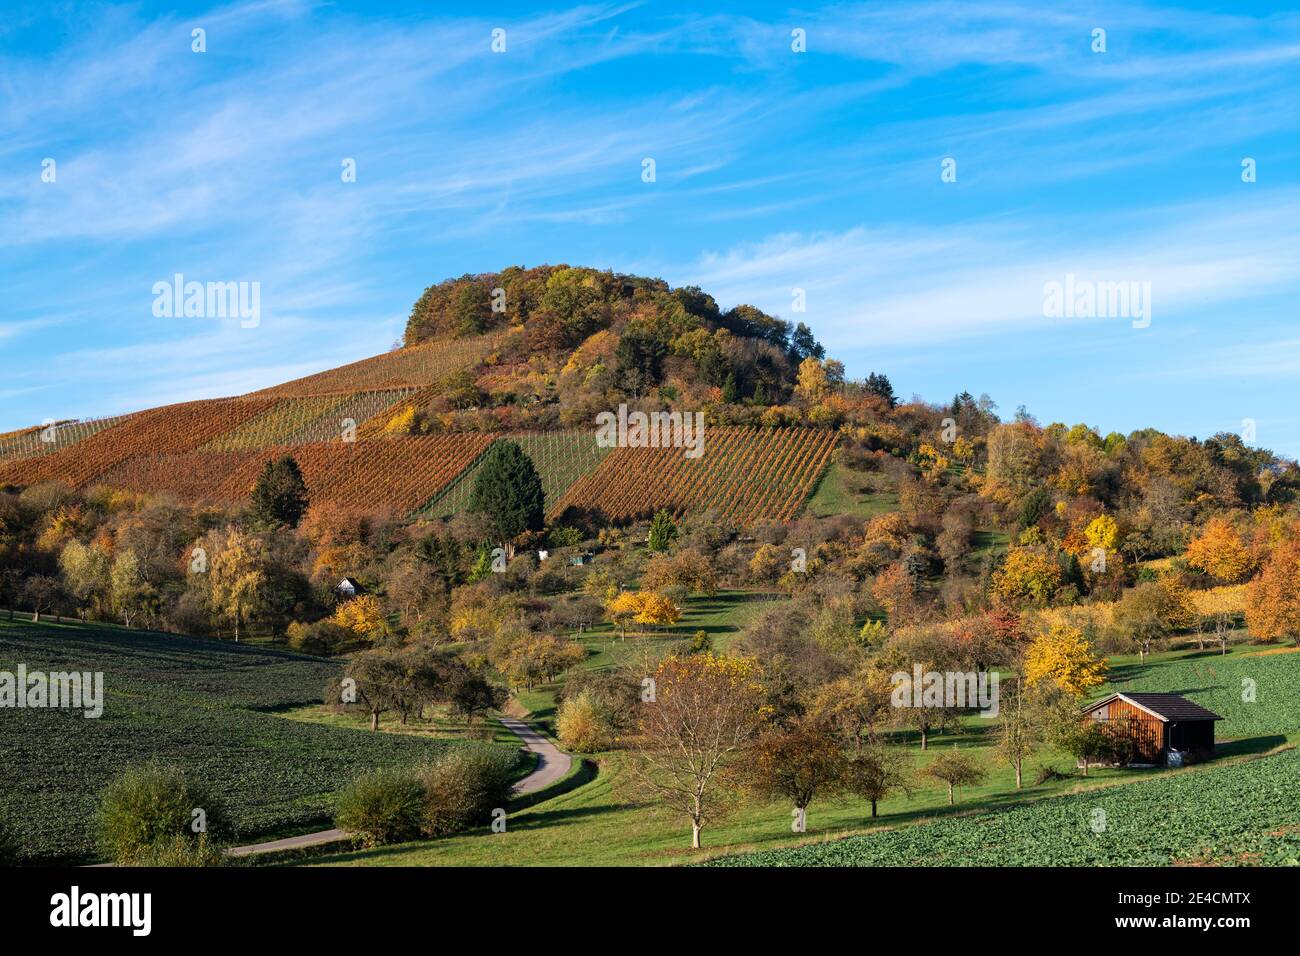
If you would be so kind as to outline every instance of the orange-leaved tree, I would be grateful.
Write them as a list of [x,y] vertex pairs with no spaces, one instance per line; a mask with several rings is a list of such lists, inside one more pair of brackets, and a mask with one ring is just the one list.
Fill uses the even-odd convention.
[[1247,588],[1245,619],[1249,632],[1259,640],[1270,641],[1289,638],[1300,644],[1300,541],[1286,541],[1274,548],[1258,576]]
[[1236,583],[1249,577],[1254,565],[1253,556],[1231,521],[1225,517],[1216,517],[1209,520],[1201,533],[1188,544],[1186,555],[1187,564],[1208,574],[1225,583]]

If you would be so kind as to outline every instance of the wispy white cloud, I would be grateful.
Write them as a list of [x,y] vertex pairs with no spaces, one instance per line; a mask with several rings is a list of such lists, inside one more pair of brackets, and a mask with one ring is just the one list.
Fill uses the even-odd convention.
[[[1121,219],[1109,211],[1105,230],[1080,220],[1055,223],[1022,219],[1013,226],[994,222],[948,227],[920,227],[904,224],[830,234],[783,234],[704,255],[695,262],[663,270],[672,279],[712,290],[721,303],[749,302],[777,314],[809,321],[829,346],[846,348],[948,341],[1030,327],[1054,327],[1097,320],[1045,318],[1044,285],[1072,274],[1080,281],[1129,281],[1152,284],[1153,322],[1170,322],[1230,302],[1244,302],[1285,289],[1300,290],[1300,194],[1293,190],[1253,209],[1222,202],[1179,207],[1132,210]],[[807,315],[790,314],[794,288],[807,292]]]

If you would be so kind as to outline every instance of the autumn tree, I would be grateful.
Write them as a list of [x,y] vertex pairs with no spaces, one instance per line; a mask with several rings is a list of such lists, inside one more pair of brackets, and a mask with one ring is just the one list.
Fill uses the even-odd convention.
[[1090,547],[1099,548],[1106,552],[1112,552],[1116,550],[1120,537],[1120,528],[1115,519],[1107,515],[1101,515],[1090,522],[1084,530],[1085,537]]
[[56,577],[48,575],[35,575],[26,579],[22,588],[22,598],[31,610],[33,615],[33,623],[39,623],[41,614],[55,608],[63,592],[59,581]]
[[986,771],[971,758],[954,745],[952,750],[941,754],[929,763],[924,769],[925,774],[947,785],[949,806],[955,803],[955,790],[959,787],[976,785],[986,778]]
[[895,715],[891,702],[892,686],[887,673],[875,667],[862,666],[852,676],[835,679],[820,686],[807,708],[808,715],[835,728],[843,741],[855,752],[879,739],[884,728],[892,722]]
[[1158,581],[1143,582],[1127,592],[1114,608],[1113,625],[1124,637],[1136,644],[1142,661],[1157,647],[1163,644],[1176,630],[1189,627],[1195,622],[1196,612],[1187,589],[1171,578]]
[[1259,640],[1269,642],[1288,638],[1300,644],[1300,541],[1283,541],[1271,553],[1258,576],[1247,588],[1246,611],[1246,624],[1252,636]]
[[634,619],[636,623],[658,627],[671,625],[679,621],[681,611],[666,595],[651,591],[637,593],[640,608]]
[[904,752],[881,743],[872,743],[852,753],[846,758],[844,772],[844,787],[846,791],[868,801],[870,805],[872,818],[877,817],[879,803],[898,790],[910,793],[912,780],[909,765]]
[[376,648],[355,654],[344,668],[343,678],[332,680],[326,689],[326,702],[335,705],[357,705],[363,708],[369,717],[371,730],[378,730],[381,715],[402,706],[403,696],[404,668],[396,651],[386,648]]
[[132,627],[133,623],[141,612],[152,614],[157,610],[157,592],[145,578],[141,564],[135,552],[129,548],[118,551],[115,555],[109,573],[109,597],[113,608],[128,628]]
[[489,661],[503,675],[512,687],[530,689],[540,683],[549,682],[584,659],[587,651],[576,641],[551,635],[536,633],[520,628],[508,628],[502,630],[489,646]]
[[753,659],[720,657],[708,653],[663,659],[653,675],[653,693],[640,706],[632,772],[645,793],[668,808],[684,813],[691,822],[691,848],[700,848],[703,826],[721,810],[721,795],[737,781],[737,767],[764,725],[764,695],[758,663]]
[[1254,563],[1251,552],[1237,531],[1232,521],[1225,517],[1217,517],[1209,520],[1201,532],[1188,545],[1186,555],[1187,564],[1227,584],[1237,583],[1247,578],[1253,569]]
[[904,564],[900,563],[891,565],[880,572],[872,583],[871,592],[874,599],[887,613],[891,626],[900,626],[911,622],[917,615],[919,608],[919,587],[916,578]]
[[914,683],[916,674],[942,673],[950,669],[957,646],[951,633],[944,628],[931,626],[904,629],[893,636],[875,662],[884,669],[891,669],[891,702],[897,723],[917,731],[922,751],[928,749],[931,735],[944,729],[957,717],[958,711],[952,701],[946,700],[942,683],[937,688],[923,681],[919,686]]
[[1024,677],[1017,675],[1003,676],[999,683],[999,704],[997,742],[999,753],[1014,769],[1017,790],[1022,788],[1023,762],[1044,739],[1045,727],[1041,703],[1043,695],[1030,687]]
[[980,489],[982,494],[1004,504],[1013,505],[1024,501],[1036,488],[1041,486],[1042,448],[1041,433],[1031,422],[1017,422],[996,426],[988,437],[988,457],[985,479]]
[[814,357],[810,356],[802,360],[798,368],[797,381],[794,392],[807,403],[811,405],[820,402],[826,395],[829,389],[826,372],[821,361]]
[[101,548],[94,544],[88,546],[73,538],[68,542],[60,553],[59,562],[66,590],[76,603],[79,616],[84,619],[88,612],[97,614],[108,604],[109,576],[111,557]]
[[1025,659],[1025,679],[1030,686],[1048,680],[1070,695],[1078,696],[1103,683],[1108,666],[1105,660],[1094,655],[1090,644],[1081,629],[1071,624],[1057,623],[1037,635],[1027,649]]
[[261,541],[255,537],[235,529],[231,529],[215,540],[215,549],[206,572],[210,605],[217,615],[233,624],[235,642],[239,641],[241,625],[264,606],[266,578],[265,551]]
[[345,601],[337,607],[333,616],[333,622],[338,626],[348,631],[355,639],[371,643],[379,641],[388,634],[388,621],[382,605],[374,595],[364,594]]
[[996,601],[1012,608],[1039,607],[1046,606],[1063,582],[1063,574],[1060,564],[1041,547],[1021,547],[1010,550],[1003,565],[993,575],[991,591]]
[[746,763],[744,776],[749,788],[758,794],[790,800],[800,825],[804,822],[807,808],[817,794],[830,795],[843,789],[846,763],[839,736],[827,722],[804,718],[795,721],[791,726],[772,730],[760,737]]
[[649,561],[642,577],[642,587],[657,591],[672,587],[680,587],[707,596],[712,596],[717,592],[719,581],[717,571],[712,562],[698,550],[685,549],[674,555],[657,555]]

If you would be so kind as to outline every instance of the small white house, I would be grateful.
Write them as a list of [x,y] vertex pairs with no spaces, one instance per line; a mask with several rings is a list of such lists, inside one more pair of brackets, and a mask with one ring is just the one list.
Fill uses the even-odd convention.
[[349,577],[344,577],[335,588],[337,594],[342,598],[347,599],[355,597],[359,590],[359,586],[355,580]]

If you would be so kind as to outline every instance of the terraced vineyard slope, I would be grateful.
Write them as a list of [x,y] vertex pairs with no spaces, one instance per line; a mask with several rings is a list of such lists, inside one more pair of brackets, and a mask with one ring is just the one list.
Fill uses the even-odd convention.
[[[542,479],[546,503],[556,502],[580,479],[597,468],[611,450],[597,445],[594,430],[542,433],[512,434],[501,437],[517,442],[532,460]],[[477,465],[468,470],[432,502],[427,511],[431,516],[444,517],[466,510],[479,469]]]
[[662,507],[678,515],[690,511],[713,510],[720,518],[744,525],[764,520],[788,520],[798,511],[827,465],[837,437],[835,432],[803,428],[773,429],[741,428],[706,429],[703,455],[688,459],[681,448],[614,448],[597,469],[579,480],[547,511],[556,519],[571,510],[618,522],[645,518]]

